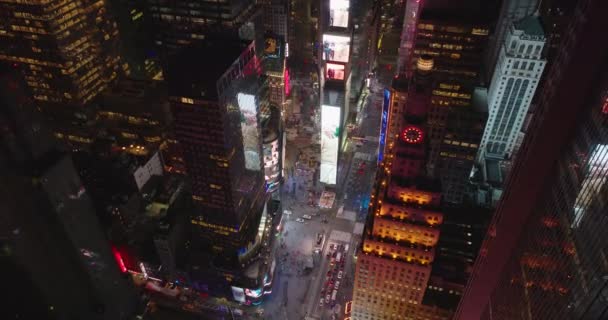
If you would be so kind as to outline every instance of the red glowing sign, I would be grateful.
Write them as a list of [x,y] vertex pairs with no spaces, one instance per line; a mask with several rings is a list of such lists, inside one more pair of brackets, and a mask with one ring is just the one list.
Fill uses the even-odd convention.
[[607,114],[608,114],[608,95],[607,95],[604,101],[602,109],[602,113]]
[[290,84],[290,80],[289,73],[287,68],[285,68],[284,75],[284,84],[285,96],[289,96],[291,89]]
[[117,262],[120,269],[123,273],[127,272],[127,268],[126,267],[123,259],[120,253],[117,249],[113,247],[112,250],[114,257]]
[[402,131],[401,136],[402,140],[408,143],[413,144],[417,144],[422,142],[423,140],[423,134],[422,130],[417,127],[413,126],[408,126]]

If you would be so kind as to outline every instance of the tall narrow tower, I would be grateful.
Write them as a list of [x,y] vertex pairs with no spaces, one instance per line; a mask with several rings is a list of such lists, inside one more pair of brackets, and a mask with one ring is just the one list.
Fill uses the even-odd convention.
[[439,181],[426,177],[425,166],[428,146],[427,141],[426,118],[427,109],[430,102],[430,87],[422,71],[418,71],[416,81],[410,84],[407,104],[404,110],[397,110],[389,117],[391,123],[383,127],[386,131],[396,123],[400,125],[398,136],[393,140],[389,140],[373,194],[369,217],[361,245],[355,272],[355,279],[353,295],[353,319],[368,319],[373,316],[382,319],[390,319],[397,315],[417,313],[423,298],[431,272],[431,267],[435,254],[434,249],[439,238],[439,226],[442,222],[443,216],[440,210],[441,198],[441,187]]
[[489,91],[489,116],[479,151],[478,159],[488,156],[502,159],[513,154],[517,139],[544,69],[546,61],[542,56],[545,39],[543,29],[538,18],[530,16],[513,23],[504,41]]

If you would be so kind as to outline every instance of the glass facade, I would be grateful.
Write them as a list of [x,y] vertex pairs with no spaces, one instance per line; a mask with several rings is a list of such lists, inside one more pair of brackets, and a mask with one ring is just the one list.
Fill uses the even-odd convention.
[[602,90],[596,93],[592,104],[577,129],[576,134],[557,161],[549,185],[529,219],[500,282],[491,298],[491,304],[487,307],[485,319],[604,319],[608,317],[608,266],[606,258],[608,254],[608,239],[605,235],[608,225],[606,218],[606,208],[608,201],[608,118],[602,111],[601,105],[608,91],[606,83]]

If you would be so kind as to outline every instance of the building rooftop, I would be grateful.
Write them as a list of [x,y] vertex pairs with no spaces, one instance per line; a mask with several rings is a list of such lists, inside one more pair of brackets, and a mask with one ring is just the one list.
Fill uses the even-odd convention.
[[529,16],[513,23],[515,30],[522,30],[525,34],[533,36],[544,36],[544,31],[540,21],[538,17],[534,16]]
[[214,101],[218,99],[217,82],[251,43],[234,37],[216,38],[212,38],[198,42],[186,48],[180,52],[170,57],[167,73],[167,77],[170,96],[182,96]]

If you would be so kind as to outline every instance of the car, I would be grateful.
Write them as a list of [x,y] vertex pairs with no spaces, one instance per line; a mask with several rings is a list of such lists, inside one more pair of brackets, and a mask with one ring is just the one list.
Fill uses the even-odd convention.
[[333,243],[329,245],[329,250],[332,250],[333,251],[335,247],[335,246]]
[[327,259],[328,258],[331,256],[331,252],[329,250],[326,255]]
[[340,281],[336,281],[334,287],[335,290],[338,290],[340,283]]
[[331,295],[329,294],[327,294],[325,298],[325,303],[329,303],[330,299],[331,299]]
[[338,280],[339,279],[342,279],[343,273],[343,271],[339,271],[337,275]]
[[323,307],[324,303],[324,299],[322,298],[321,297],[319,304],[320,307]]
[[296,221],[296,222],[303,223],[305,222],[305,220],[301,218],[297,218]]
[[359,175],[363,175],[364,174],[364,170],[361,168],[357,170],[357,174]]
[[283,213],[285,215],[291,215],[292,213],[292,211],[290,210],[284,210]]
[[305,219],[309,220],[312,219],[312,216],[308,215],[303,215],[302,218]]
[[327,273],[327,276],[329,276],[333,273],[332,272],[330,269]]

